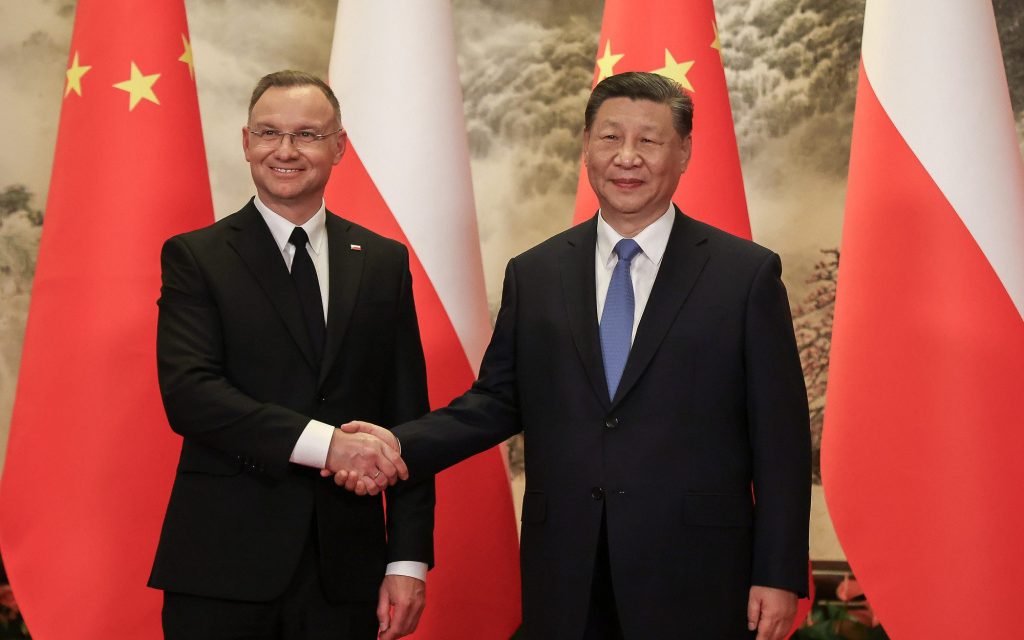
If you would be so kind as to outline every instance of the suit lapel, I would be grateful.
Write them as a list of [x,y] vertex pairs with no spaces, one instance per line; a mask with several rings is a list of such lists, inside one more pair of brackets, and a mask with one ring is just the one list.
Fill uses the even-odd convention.
[[596,310],[595,255],[597,222],[596,217],[578,226],[569,234],[567,250],[561,259],[561,276],[571,334],[591,384],[597,396],[605,406],[609,403],[608,389],[603,366]]
[[708,258],[707,238],[693,222],[676,208],[675,219],[660,267],[635,337],[613,404],[617,403],[627,394],[646,368],[664,339],[674,320],[697,280]]
[[275,240],[252,201],[231,218],[231,227],[236,231],[227,242],[236,252],[252,273],[256,281],[264,290],[311,367],[315,368],[317,363],[302,313],[297,291]]
[[327,212],[326,229],[328,242],[329,282],[329,291],[326,340],[323,364],[320,373],[321,385],[337,359],[357,298],[363,269],[363,252],[353,250],[348,231],[351,224],[329,212]]

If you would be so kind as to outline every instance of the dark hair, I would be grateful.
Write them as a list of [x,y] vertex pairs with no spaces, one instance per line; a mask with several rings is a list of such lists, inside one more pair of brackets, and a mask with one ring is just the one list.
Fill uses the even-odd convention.
[[655,73],[641,72],[626,72],[606,77],[594,89],[585,108],[585,130],[590,131],[600,106],[608,99],[622,97],[634,100],[645,100],[667,105],[670,109],[674,127],[680,137],[685,139],[692,131],[693,109],[693,100],[677,82]]
[[325,95],[332,107],[339,126],[341,122],[340,107],[338,100],[329,85],[318,77],[305,72],[292,70],[284,70],[271,73],[261,78],[253,90],[248,109],[249,116],[260,97],[271,87],[290,87],[313,86],[319,89]]

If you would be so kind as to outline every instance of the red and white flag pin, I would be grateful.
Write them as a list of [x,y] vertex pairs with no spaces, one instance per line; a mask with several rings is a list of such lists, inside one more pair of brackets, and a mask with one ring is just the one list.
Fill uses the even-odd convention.
[[354,251],[361,251],[362,249],[361,245],[357,244],[350,244],[350,249]]

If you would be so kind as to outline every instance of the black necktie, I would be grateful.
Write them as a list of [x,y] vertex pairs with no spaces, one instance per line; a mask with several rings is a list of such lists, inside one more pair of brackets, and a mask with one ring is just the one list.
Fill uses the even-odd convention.
[[325,327],[322,298],[314,265],[306,249],[308,237],[305,231],[300,227],[295,227],[288,241],[295,247],[295,254],[292,262],[291,275],[299,296],[301,306],[315,354],[318,359],[322,357],[325,338]]

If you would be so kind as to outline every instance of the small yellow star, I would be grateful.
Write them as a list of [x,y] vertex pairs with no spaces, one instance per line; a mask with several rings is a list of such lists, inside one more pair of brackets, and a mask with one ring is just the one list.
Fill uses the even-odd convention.
[[714,35],[714,39],[710,46],[714,49],[718,51],[721,57],[721,47],[717,25],[713,19],[712,24]]
[[193,57],[191,45],[183,33],[181,36],[184,48],[184,53],[177,59],[187,65],[190,73],[190,78],[194,78]]
[[79,60],[79,53],[76,51],[73,58],[72,64],[66,71],[67,82],[64,97],[67,97],[72,90],[81,97],[81,89],[81,78],[93,67],[80,65]]
[[152,88],[161,74],[143,75],[134,62],[133,60],[131,63],[131,75],[130,79],[113,85],[114,87],[125,91],[130,94],[129,110],[132,111],[143,98],[159,105],[159,101]]
[[625,56],[622,54],[611,54],[610,38],[606,43],[603,56],[597,60],[597,65],[600,70],[598,82],[614,74],[614,65]]
[[675,81],[689,91],[694,91],[694,89],[688,80],[686,74],[694,64],[694,61],[677,62],[666,47],[665,54],[665,66],[655,70],[653,72],[669,78]]

